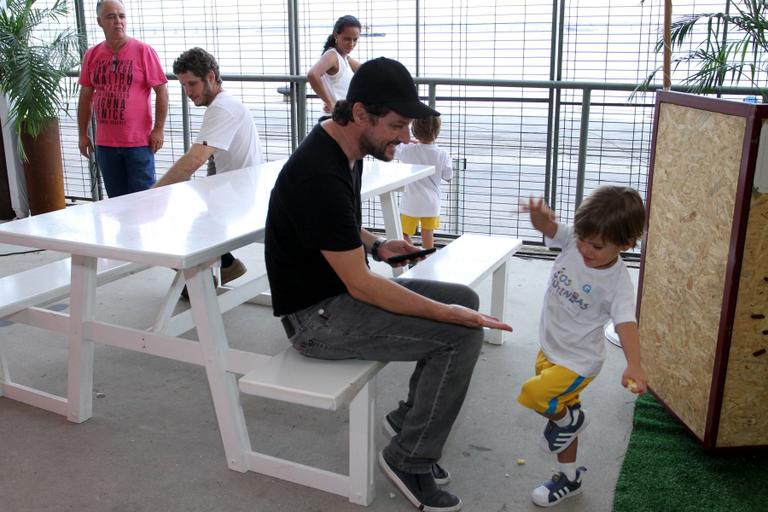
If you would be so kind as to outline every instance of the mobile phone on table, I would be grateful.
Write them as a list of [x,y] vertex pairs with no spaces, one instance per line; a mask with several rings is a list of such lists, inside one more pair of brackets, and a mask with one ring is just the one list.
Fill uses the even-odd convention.
[[438,250],[434,247],[414,252],[394,256],[387,259],[387,263],[399,263],[404,261],[416,259],[430,254]]

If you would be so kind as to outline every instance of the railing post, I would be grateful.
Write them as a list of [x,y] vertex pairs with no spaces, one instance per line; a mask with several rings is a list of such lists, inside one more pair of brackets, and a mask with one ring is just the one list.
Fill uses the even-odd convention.
[[437,84],[433,82],[429,82],[429,92],[428,103],[431,108],[435,108],[436,102],[436,92]]
[[101,184],[102,184],[102,178],[96,157],[96,121],[92,114],[89,124],[88,133],[93,145],[88,157],[88,164],[90,183],[90,191],[92,201],[97,201],[103,199]]
[[448,198],[449,198],[449,226],[454,234],[461,234],[460,225],[460,208],[459,204],[460,198],[461,184],[463,173],[466,169],[466,158],[462,157],[457,157],[452,159],[452,164],[453,176],[449,186]]
[[188,102],[187,97],[182,86],[181,93],[182,120],[183,134],[183,140],[184,152],[186,153],[189,149],[191,145],[191,135],[190,122],[189,115],[190,115]]
[[[305,112],[302,112],[301,102],[306,102],[305,96],[305,92],[298,82],[290,82],[291,98],[291,113],[290,122],[291,148],[293,152],[297,148],[298,144],[303,138],[302,134],[305,129],[302,121],[305,117]],[[288,8],[289,56],[289,73],[292,75],[300,75],[299,65],[298,14],[298,5],[296,0],[288,0],[287,4]]]
[[415,72],[415,76],[417,77],[421,76],[421,29],[421,2],[418,0],[416,0],[415,5],[415,53],[416,59]]
[[[92,114],[89,124],[88,134],[94,146],[88,157],[88,163],[91,199],[95,201],[103,199],[101,187],[101,174],[95,156],[95,144],[96,122]],[[85,14],[83,2],[80,0],[75,0],[75,10],[77,30],[80,37],[79,45],[78,49],[81,61],[88,47],[87,31]]]
[[[547,157],[545,173],[545,195],[551,207],[557,209],[557,203],[558,189],[557,184],[559,165],[559,136],[562,92],[561,88],[550,89],[549,98],[547,144]],[[552,21],[550,63],[550,80],[559,83],[562,79],[563,48],[565,20],[565,0],[553,0]]]
[[575,203],[574,212],[583,200],[584,189],[585,173],[588,139],[589,120],[591,97],[591,89],[585,88],[583,91],[583,95],[581,113],[581,121],[579,139],[579,147],[577,177]]
[[296,82],[297,100],[297,125],[296,130],[297,138],[296,143],[293,147],[293,151],[303,140],[307,133],[306,125],[307,127],[307,111],[306,113],[307,105],[306,82],[300,81]]

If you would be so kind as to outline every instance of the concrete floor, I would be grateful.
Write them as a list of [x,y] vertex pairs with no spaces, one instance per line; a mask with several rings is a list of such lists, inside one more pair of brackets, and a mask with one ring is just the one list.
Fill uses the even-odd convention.
[[[376,468],[376,499],[366,510],[341,497],[253,473],[240,474],[227,468],[204,372],[201,367],[104,346],[95,349],[94,415],[78,426],[57,415],[0,397],[0,512],[64,511],[91,512],[218,511],[237,512],[322,511],[389,512],[414,510]],[[522,382],[533,373],[539,309],[552,261],[514,257],[508,291],[508,320],[516,330],[504,346],[485,345],[465,405],[445,448],[442,464],[452,472],[453,481],[447,488],[463,499],[465,511],[491,512],[540,510],[530,502],[529,492],[552,474],[556,459],[541,453],[536,445],[545,421],[514,401]],[[620,349],[608,344],[608,358],[602,372],[582,397],[593,421],[581,437],[579,463],[587,466],[583,493],[557,506],[558,511],[610,511],[616,482],[630,434],[634,397],[618,384],[625,362]],[[346,471],[347,411],[331,413],[242,395],[253,449],[334,470]],[[0,337],[16,381],[63,395],[66,381],[66,352],[63,338],[43,330],[0,323]],[[97,317],[138,327],[148,326],[173,274],[169,269],[155,268],[100,288]],[[286,344],[280,325],[268,308],[248,304],[224,315],[231,347],[277,354]],[[377,421],[403,397],[412,364],[389,364],[378,378]],[[0,256],[0,276],[63,257],[53,252]],[[253,273],[264,267],[256,245],[237,252]],[[488,302],[489,286],[479,289],[483,305]],[[16,247],[0,245],[0,255],[20,250]],[[377,449],[386,442],[377,424]]]

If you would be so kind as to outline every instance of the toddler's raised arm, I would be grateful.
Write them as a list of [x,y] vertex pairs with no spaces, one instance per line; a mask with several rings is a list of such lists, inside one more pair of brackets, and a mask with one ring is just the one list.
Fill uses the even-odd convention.
[[521,210],[530,214],[531,221],[534,227],[541,232],[548,238],[553,238],[557,231],[556,215],[554,211],[547,206],[542,198],[535,199],[531,196],[526,203],[521,203]]

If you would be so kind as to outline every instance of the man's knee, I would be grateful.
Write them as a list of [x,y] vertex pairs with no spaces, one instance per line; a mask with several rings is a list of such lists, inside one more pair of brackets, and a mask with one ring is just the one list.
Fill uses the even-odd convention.
[[395,281],[409,289],[419,294],[445,304],[456,304],[476,310],[479,308],[479,298],[476,292],[467,286],[460,284],[418,279],[395,279]]
[[485,333],[482,327],[475,328],[456,325],[457,331],[454,336],[449,337],[456,342],[454,346],[462,353],[462,357],[469,359],[478,358],[484,341]]
[[464,306],[470,308],[474,310],[478,310],[479,306],[479,296],[474,290],[467,286],[463,285],[459,285],[462,289],[461,293],[463,294],[462,302],[458,302]]
[[444,292],[446,296],[450,297],[449,300],[444,301],[444,303],[457,304],[477,311],[479,307],[479,295],[471,288],[462,284],[448,283],[444,283],[446,289]]

